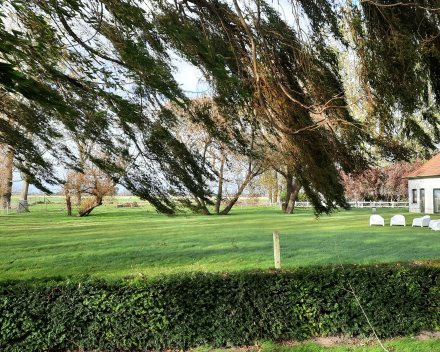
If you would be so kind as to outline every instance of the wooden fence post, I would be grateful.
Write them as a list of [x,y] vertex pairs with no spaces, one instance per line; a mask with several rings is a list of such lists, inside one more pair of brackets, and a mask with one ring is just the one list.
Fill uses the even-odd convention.
[[274,249],[274,255],[275,267],[276,269],[280,269],[281,268],[280,259],[280,248],[279,233],[278,231],[274,231],[273,233]]

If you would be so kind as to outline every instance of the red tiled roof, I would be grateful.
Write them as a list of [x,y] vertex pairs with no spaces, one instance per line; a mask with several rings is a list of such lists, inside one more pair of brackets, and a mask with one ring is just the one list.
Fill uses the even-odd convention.
[[440,153],[439,153],[431,159],[409,174],[404,176],[404,178],[414,178],[419,177],[436,176],[440,176]]

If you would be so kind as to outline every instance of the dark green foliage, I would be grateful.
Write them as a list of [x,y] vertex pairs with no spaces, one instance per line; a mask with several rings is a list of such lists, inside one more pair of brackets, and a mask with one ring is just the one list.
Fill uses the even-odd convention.
[[350,291],[350,282],[378,335],[384,337],[416,333],[423,329],[437,328],[439,321],[439,268],[424,266],[400,265],[395,263],[362,267],[354,266],[343,269],[334,267],[316,267],[282,271],[226,274],[193,273],[150,280],[143,279],[110,281],[84,279],[56,280],[41,282],[3,282],[0,287],[0,350],[5,351],[42,351],[51,348],[68,349],[80,346],[85,349],[114,350],[178,347],[182,348],[207,344],[214,346],[243,345],[264,339],[304,339],[317,334],[330,334],[338,332],[349,335],[371,336],[372,331]]
[[[152,200],[158,211],[169,214],[176,212],[182,203],[175,202],[175,198],[185,198],[188,193],[193,193],[204,199],[211,193],[200,179],[203,174],[208,179],[212,174],[201,166],[197,155],[191,154],[170,132],[176,118],[170,112],[165,115],[163,107],[168,99],[184,106],[187,99],[174,80],[167,47],[159,40],[156,30],[144,10],[128,1],[27,1],[23,2],[0,0],[0,59],[5,62],[0,67],[0,142],[13,151],[15,165],[30,177],[33,184],[46,192],[50,191],[44,184],[60,183],[53,165],[57,164],[68,169],[81,170],[84,166],[71,142],[93,146],[86,158],[119,183],[145,199]],[[12,16],[22,31],[7,28],[8,16]],[[87,37],[76,25],[79,21],[95,34]],[[112,48],[109,53],[102,49],[103,41]]]
[[[404,143],[415,142],[426,153],[434,149],[440,136],[438,109],[440,102],[440,48],[438,0],[394,3],[387,0],[338,3],[326,0],[302,0],[286,4],[286,11],[298,14],[294,21],[288,21],[274,3],[260,0],[256,2],[210,0],[152,1],[146,6],[134,0],[26,0],[0,0],[0,112],[6,121],[0,127],[0,141],[12,150],[21,170],[32,176],[34,184],[42,190],[44,182],[57,183],[51,164],[41,156],[46,153],[66,168],[80,170],[81,166],[69,144],[61,140],[60,135],[93,145],[106,160],[93,163],[136,195],[149,200],[161,212],[172,214],[188,202],[187,195],[194,194],[207,201],[211,194],[209,186],[199,181],[216,176],[202,165],[200,155],[176,141],[172,129],[175,117],[171,111],[165,112],[166,103],[171,102],[189,111],[189,98],[173,77],[173,56],[177,56],[198,67],[204,75],[220,113],[230,125],[228,133],[217,127],[219,123],[206,111],[194,116],[213,137],[220,137],[241,154],[249,155],[248,137],[250,125],[273,142],[278,141],[296,179],[303,187],[317,214],[334,212],[337,207],[348,208],[339,174],[340,169],[347,173],[360,172],[368,167],[374,152],[389,160],[409,159],[415,152]],[[359,80],[360,102],[346,94],[339,58],[342,50],[348,50],[359,70],[349,75]],[[20,102],[23,111],[18,111],[6,98]],[[359,104],[364,116],[356,116],[351,109]]]
[[[381,132],[402,131],[402,138],[407,138],[413,144],[417,142],[426,149],[434,149],[434,145],[438,139],[438,123],[437,118],[426,118],[427,114],[433,117],[433,110],[437,115],[440,104],[440,64],[440,54],[439,23],[440,19],[439,4],[437,0],[395,2],[387,0],[379,1],[364,1],[360,3],[352,3],[352,16],[348,22],[353,33],[354,43],[362,68],[361,78],[371,94],[372,108],[370,115],[376,117],[380,123]],[[421,114],[424,123],[413,121],[410,116]],[[427,134],[424,129],[433,130],[432,137]]]
[[[363,141],[370,140],[369,135],[354,125],[355,119],[346,108],[348,104],[343,95],[344,87],[339,72],[338,54],[328,43],[328,38],[333,35],[345,44],[338,26],[339,16],[329,1],[300,2],[303,13],[310,21],[313,33],[304,42],[301,32],[283,19],[282,15],[269,2],[257,1],[257,14],[243,3],[236,6],[223,1],[189,0],[180,6],[165,2],[158,2],[157,28],[163,39],[204,73],[206,78],[215,89],[217,105],[220,111],[235,105],[255,118],[268,130],[270,135],[281,140],[283,156],[289,164],[296,179],[304,188],[317,214],[333,212],[336,207],[348,208],[340,181],[338,167],[348,170],[363,169],[367,164]],[[331,129],[324,125],[329,121],[333,121]],[[235,121],[232,113],[228,120]],[[240,20],[242,12],[246,20]]]

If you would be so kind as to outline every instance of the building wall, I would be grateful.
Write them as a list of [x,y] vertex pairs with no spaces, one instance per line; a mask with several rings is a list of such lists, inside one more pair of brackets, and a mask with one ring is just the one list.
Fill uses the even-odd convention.
[[[440,189],[440,177],[435,178],[428,178],[414,179],[410,179],[408,184],[409,200],[409,212],[416,212],[420,213],[420,189],[425,189],[425,213],[430,214],[434,214],[434,189]],[[415,204],[413,201],[413,189],[417,189],[417,201]]]

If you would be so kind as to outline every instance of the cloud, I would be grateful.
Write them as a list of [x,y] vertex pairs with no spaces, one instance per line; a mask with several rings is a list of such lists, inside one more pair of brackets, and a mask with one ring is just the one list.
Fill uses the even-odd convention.
[[181,89],[185,91],[190,95],[193,93],[201,93],[205,92],[209,89],[208,85],[205,81],[202,72],[195,66],[183,59],[178,57],[175,53],[171,53],[172,63],[176,70],[173,74]]

